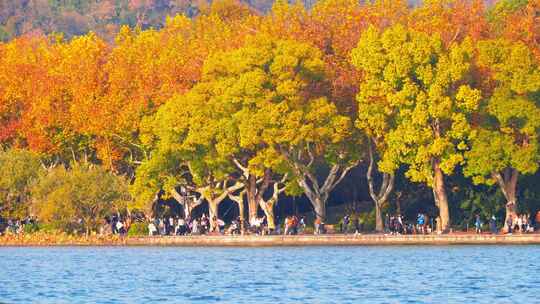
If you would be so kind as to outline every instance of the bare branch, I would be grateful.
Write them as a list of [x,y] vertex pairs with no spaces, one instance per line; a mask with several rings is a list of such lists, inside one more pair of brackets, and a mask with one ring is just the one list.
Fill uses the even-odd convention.
[[307,165],[306,165],[308,168],[312,166],[315,160],[315,158],[311,149],[311,145],[308,143],[307,142],[306,146],[309,157],[309,161]]
[[236,166],[242,171],[242,175],[247,179],[250,173],[249,172],[249,168],[248,170],[247,166],[243,166],[237,158],[233,158],[233,161]]
[[355,161],[350,165],[344,168],[341,174],[337,180],[333,183],[330,189],[330,191],[334,189],[344,178],[351,169],[355,167],[359,164],[359,161]]
[[321,192],[323,193],[327,193],[331,191],[333,187],[334,182],[340,169],[340,165],[338,164],[334,164],[331,168],[329,173],[328,174],[322,187],[321,188]]

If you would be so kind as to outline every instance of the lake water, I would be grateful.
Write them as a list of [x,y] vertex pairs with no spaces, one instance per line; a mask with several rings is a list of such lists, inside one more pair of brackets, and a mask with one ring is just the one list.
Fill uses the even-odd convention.
[[291,248],[184,248],[166,247],[26,248],[0,248],[0,303],[492,303],[540,303],[540,246],[487,246],[409,247],[313,247]]

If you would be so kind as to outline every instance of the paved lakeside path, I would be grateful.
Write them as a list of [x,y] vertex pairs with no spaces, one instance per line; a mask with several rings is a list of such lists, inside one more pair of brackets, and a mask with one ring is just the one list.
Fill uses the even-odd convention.
[[44,242],[25,241],[14,239],[7,240],[0,237],[0,247],[5,246],[168,246],[191,247],[259,247],[282,246],[353,246],[418,245],[515,245],[540,244],[540,234],[517,234],[511,235],[473,234],[455,233],[442,235],[385,235],[379,234],[345,235],[341,234],[321,235],[303,235],[285,236],[279,235],[259,236],[255,235],[233,236],[210,235],[206,236],[165,236],[143,237],[126,237],[113,240],[107,239],[72,239],[58,243],[54,241]]

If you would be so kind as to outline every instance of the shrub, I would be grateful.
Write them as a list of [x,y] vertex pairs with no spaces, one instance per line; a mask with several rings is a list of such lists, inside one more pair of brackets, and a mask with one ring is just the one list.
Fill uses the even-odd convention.
[[144,236],[149,234],[147,223],[141,222],[136,222],[131,225],[129,230],[128,232],[128,236]]
[[39,219],[46,223],[52,224],[66,232],[84,232],[96,231],[103,219],[114,211],[125,206],[126,202],[130,199],[125,178],[117,176],[109,172],[105,168],[97,166],[93,167],[85,165],[75,165],[69,169],[58,167],[43,175],[32,189],[35,209]]
[[0,150],[0,216],[7,218],[24,218],[28,213],[28,209],[30,202],[30,190],[31,186],[43,170],[41,166],[40,160],[38,155],[30,151],[15,149],[4,151]]
[[40,230],[40,228],[38,224],[36,223],[29,223],[31,224],[26,224],[24,227],[24,233],[27,234],[31,234],[36,232]]

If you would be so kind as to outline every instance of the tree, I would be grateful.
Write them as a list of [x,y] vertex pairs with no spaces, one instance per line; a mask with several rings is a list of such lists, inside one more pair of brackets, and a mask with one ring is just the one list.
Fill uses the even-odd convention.
[[250,27],[253,16],[246,7],[234,1],[215,1],[206,13],[192,20],[182,15],[167,19],[165,27],[159,30],[122,27],[116,38],[116,45],[112,50],[104,68],[108,77],[106,95],[94,103],[90,114],[96,118],[91,120],[95,135],[99,134],[101,154],[116,156],[116,162],[130,155],[128,165],[133,167],[146,158],[145,150],[141,148],[139,134],[143,120],[155,114],[158,108],[175,95],[185,93],[201,80],[203,62],[208,56],[218,51],[234,48],[242,44],[247,31],[245,27]]
[[52,224],[61,229],[68,230],[80,221],[82,227],[87,234],[98,229],[99,225],[103,224],[105,217],[126,206],[131,199],[127,190],[127,181],[123,178],[107,172],[105,168],[85,165],[75,165],[69,169],[59,166],[41,175],[40,179],[32,189],[33,206],[40,220]]
[[491,31],[495,37],[502,37],[514,41],[520,41],[526,44],[535,55],[537,59],[540,59],[540,0],[505,0],[497,3],[490,15],[491,27]]
[[480,98],[480,92],[471,88],[467,83],[471,66],[470,62],[472,47],[469,41],[459,44],[452,44],[447,48],[438,35],[431,36],[396,25],[381,33],[373,27],[364,33],[352,55],[354,64],[363,71],[365,77],[360,85],[361,97],[370,105],[358,110],[373,112],[384,119],[387,114],[395,115],[395,119],[384,138],[387,147],[382,157],[383,171],[389,172],[397,170],[399,162],[408,165],[407,177],[416,182],[424,182],[432,186],[436,204],[440,212],[440,226],[445,231],[450,228],[450,219],[447,196],[444,183],[444,175],[452,173],[455,166],[463,162],[462,152],[465,148],[470,129],[468,118],[477,109]]
[[517,204],[517,186],[519,175],[534,174],[538,169],[540,161],[540,147],[539,143],[540,127],[540,70],[539,65],[530,49],[524,43],[505,40],[489,40],[480,42],[478,46],[479,57],[478,62],[480,68],[486,70],[486,86],[491,88],[486,97],[486,104],[482,111],[483,124],[478,127],[472,141],[471,149],[465,153],[467,161],[464,173],[468,176],[472,176],[474,184],[498,184],[506,200],[506,218],[515,216]]
[[375,161],[375,157],[373,149],[371,142],[368,142],[368,148],[369,160],[368,169],[366,175],[368,183],[369,192],[370,196],[374,202],[375,206],[375,214],[376,224],[375,229],[378,233],[384,231],[382,208],[384,207],[394,187],[394,183],[395,177],[393,172],[389,173],[381,172],[381,180],[378,191],[376,188],[374,177]]
[[0,138],[6,146],[29,146],[34,150],[43,151],[54,150],[54,145],[44,134],[45,125],[50,126],[54,118],[44,114],[38,126],[33,118],[40,108],[44,108],[43,105],[52,104],[58,90],[58,81],[49,75],[48,71],[51,62],[50,58],[55,58],[49,43],[43,36],[18,38],[4,45],[0,59]]
[[38,155],[29,151],[16,149],[11,149],[6,151],[0,150],[0,170],[2,173],[0,176],[0,217],[12,219],[21,219],[25,217],[29,214],[30,206],[30,189],[39,176],[43,169]]
[[[187,93],[172,98],[160,108],[153,119],[143,130],[147,137],[144,143],[152,149],[150,158],[143,163],[137,172],[137,179],[132,190],[136,193],[143,194],[143,199],[148,202],[156,191],[162,189],[169,193],[173,192],[175,187],[183,185],[196,192],[208,203],[211,218],[218,217],[218,207],[229,195],[243,187],[234,177],[235,168],[231,161],[220,151],[227,148],[216,143],[216,138],[230,138],[230,127],[219,118],[225,113],[221,103],[212,103],[212,88],[205,84],[199,84]],[[223,144],[230,142],[224,139]]]
[[489,26],[486,17],[486,5],[484,0],[429,0],[424,2],[421,6],[413,10],[409,19],[408,26],[412,29],[430,34],[439,34],[444,44],[448,46],[454,43],[460,43],[467,38],[474,40],[485,38],[489,33]]
[[[205,105],[213,108],[213,119],[219,122],[222,132],[213,132],[211,143],[217,147],[216,151],[222,158],[227,159],[236,166],[239,176],[238,181],[243,183],[247,198],[250,222],[256,218],[259,206],[265,212],[270,230],[275,228],[273,208],[277,200],[277,196],[284,191],[286,185],[276,186],[285,182],[279,175],[285,176],[286,171],[282,158],[270,156],[266,145],[249,142],[251,134],[242,134],[241,126],[248,117],[256,104],[264,105],[274,97],[272,90],[277,87],[286,83],[287,79],[282,80],[278,79],[271,80],[268,74],[269,65],[274,59],[275,38],[261,34],[254,38],[241,48],[233,51],[220,53],[210,57],[205,63],[202,82],[193,89],[205,88],[208,93]],[[199,132],[207,135],[211,133],[206,130],[210,125],[206,123]],[[276,199],[270,200],[268,195]]]
[[[289,172],[291,180],[298,184],[310,200],[318,217],[324,220],[326,213],[326,202],[330,193],[356,163],[349,153],[348,136],[353,134],[349,117],[339,114],[337,107],[322,95],[324,83],[324,63],[318,50],[310,45],[290,40],[282,40],[266,35],[261,35],[245,47],[220,58],[218,62],[224,62],[214,74],[230,76],[236,91],[233,99],[243,103],[240,111],[234,115],[238,125],[240,147],[252,151],[254,155],[249,162],[250,166],[260,166],[272,169],[273,172],[284,174]],[[321,184],[314,172],[318,165],[324,167],[328,163],[330,167],[329,171]]]

